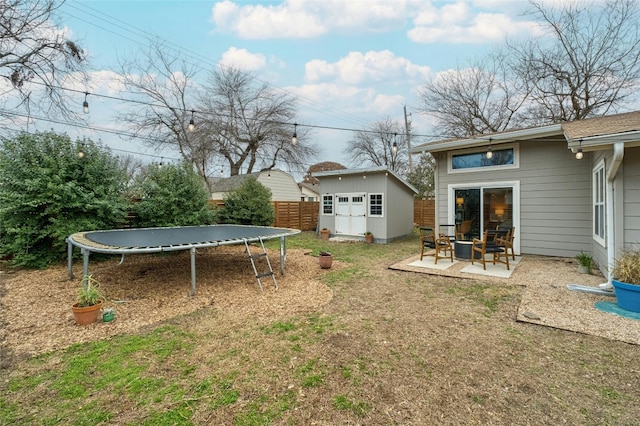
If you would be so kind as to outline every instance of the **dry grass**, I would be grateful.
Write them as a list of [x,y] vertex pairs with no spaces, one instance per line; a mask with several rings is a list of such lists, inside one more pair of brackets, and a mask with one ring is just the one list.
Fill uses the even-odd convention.
[[[71,342],[110,338],[117,333],[136,334],[151,330],[159,324],[170,324],[194,337],[194,351],[176,351],[170,362],[156,363],[145,358],[155,376],[174,384],[186,380],[192,386],[205,380],[224,378],[240,397],[232,404],[214,407],[203,399],[190,400],[190,421],[195,424],[266,424],[258,421],[252,423],[247,413],[268,414],[276,403],[282,408],[270,420],[271,424],[344,424],[461,425],[606,424],[633,425],[640,415],[640,370],[637,366],[638,347],[623,342],[515,321],[525,287],[505,281],[459,279],[392,270],[387,267],[415,252],[416,240],[381,246],[323,243],[339,263],[328,272],[319,269],[316,258],[304,254],[309,250],[290,249],[286,276],[279,279],[280,288],[277,292],[267,283],[264,294],[259,293],[246,259],[225,253],[205,253],[198,260],[198,294],[188,299],[188,254],[170,259],[144,256],[97,276],[111,299],[125,299],[129,302],[117,305],[117,321],[81,329],[71,324],[69,305],[75,292],[62,267],[46,271],[17,273],[3,284],[4,356],[9,348],[13,357],[6,365],[8,379],[30,377],[59,367],[60,356],[49,357],[36,366],[22,359],[45,350],[60,351]],[[168,410],[173,403],[157,402],[137,405],[123,396],[98,391],[91,397],[114,407],[110,424],[143,423],[153,410]],[[16,328],[6,313],[15,293],[38,295],[30,311],[37,314]],[[30,401],[25,394],[4,395],[10,401]],[[186,378],[175,365],[193,366]],[[40,287],[33,284],[37,277],[45,277]],[[143,314],[134,313],[143,305],[149,306]],[[227,260],[208,257],[224,255]]]

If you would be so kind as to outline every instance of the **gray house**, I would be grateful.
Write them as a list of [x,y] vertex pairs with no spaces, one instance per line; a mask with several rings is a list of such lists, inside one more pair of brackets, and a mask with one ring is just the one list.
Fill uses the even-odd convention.
[[466,221],[472,224],[469,237],[478,237],[484,230],[502,226],[516,227],[514,246],[516,253],[572,257],[582,250],[591,254],[604,275],[608,277],[615,258],[626,248],[640,247],[640,111],[460,139],[441,140],[414,147],[410,153],[430,152],[436,160],[435,186],[436,190],[436,225],[458,224]]
[[414,196],[418,191],[395,173],[385,167],[377,167],[365,169],[347,169],[319,172],[314,172],[313,176],[319,180],[318,189],[320,196],[320,207],[318,223],[318,229],[328,228],[332,236],[344,236],[362,238],[367,231],[374,235],[374,242],[385,243],[413,233],[413,210]]

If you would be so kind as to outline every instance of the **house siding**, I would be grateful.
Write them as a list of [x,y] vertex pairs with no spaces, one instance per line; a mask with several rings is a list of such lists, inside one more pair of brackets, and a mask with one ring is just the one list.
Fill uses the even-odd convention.
[[623,163],[624,188],[623,191],[623,208],[624,222],[623,226],[624,232],[624,246],[629,249],[633,248],[640,249],[640,147],[626,148]]
[[290,175],[278,170],[271,170],[271,172],[261,172],[257,180],[262,184],[271,190],[272,195],[271,198],[272,201],[301,201],[301,192],[296,182]]
[[445,153],[439,154],[438,175],[438,198],[437,213],[439,223],[448,223],[448,186],[452,184],[466,184],[500,182],[520,182],[520,225],[516,232],[520,253],[529,254],[572,257],[581,250],[590,251],[592,247],[591,228],[591,169],[590,154],[586,153],[582,161],[576,160],[574,155],[567,149],[565,142],[532,141],[519,142],[519,167],[511,169],[448,174],[447,169],[447,157]]

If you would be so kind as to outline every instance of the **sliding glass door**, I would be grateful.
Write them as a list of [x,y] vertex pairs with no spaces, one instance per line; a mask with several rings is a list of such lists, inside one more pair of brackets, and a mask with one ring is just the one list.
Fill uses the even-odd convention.
[[456,225],[463,230],[463,239],[480,238],[485,229],[495,229],[499,227],[513,227],[515,222],[514,217],[514,186],[481,186],[477,187],[452,188],[452,207]]

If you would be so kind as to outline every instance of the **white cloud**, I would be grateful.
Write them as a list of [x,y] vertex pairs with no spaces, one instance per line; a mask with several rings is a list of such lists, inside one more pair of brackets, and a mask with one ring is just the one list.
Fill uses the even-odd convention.
[[212,11],[211,21],[215,24],[218,31],[235,33],[239,38],[250,39],[292,38],[300,39],[317,37],[334,31],[355,33],[368,32],[380,32],[403,26],[406,18],[407,1],[355,1],[333,0],[318,1],[290,0],[277,5],[240,5],[228,0],[214,4]]
[[476,43],[499,42],[503,41],[505,37],[523,33],[531,35],[540,33],[539,25],[531,21],[517,21],[507,14],[499,13],[480,12],[471,8],[472,4],[464,2],[448,4],[440,8],[435,8],[431,5],[426,6],[416,16],[413,21],[414,27],[407,32],[408,39],[417,43]]
[[335,80],[350,84],[359,84],[371,82],[382,82],[387,83],[400,80],[413,79],[424,79],[430,72],[429,67],[417,65],[405,58],[397,56],[392,52],[387,50],[382,51],[356,52],[351,52],[345,57],[334,63],[321,60],[309,61],[305,66],[306,80],[312,82],[327,80]]
[[267,62],[267,59],[264,55],[251,53],[248,50],[232,47],[223,53],[219,63],[224,66],[233,67],[248,71],[255,71],[264,68]]

